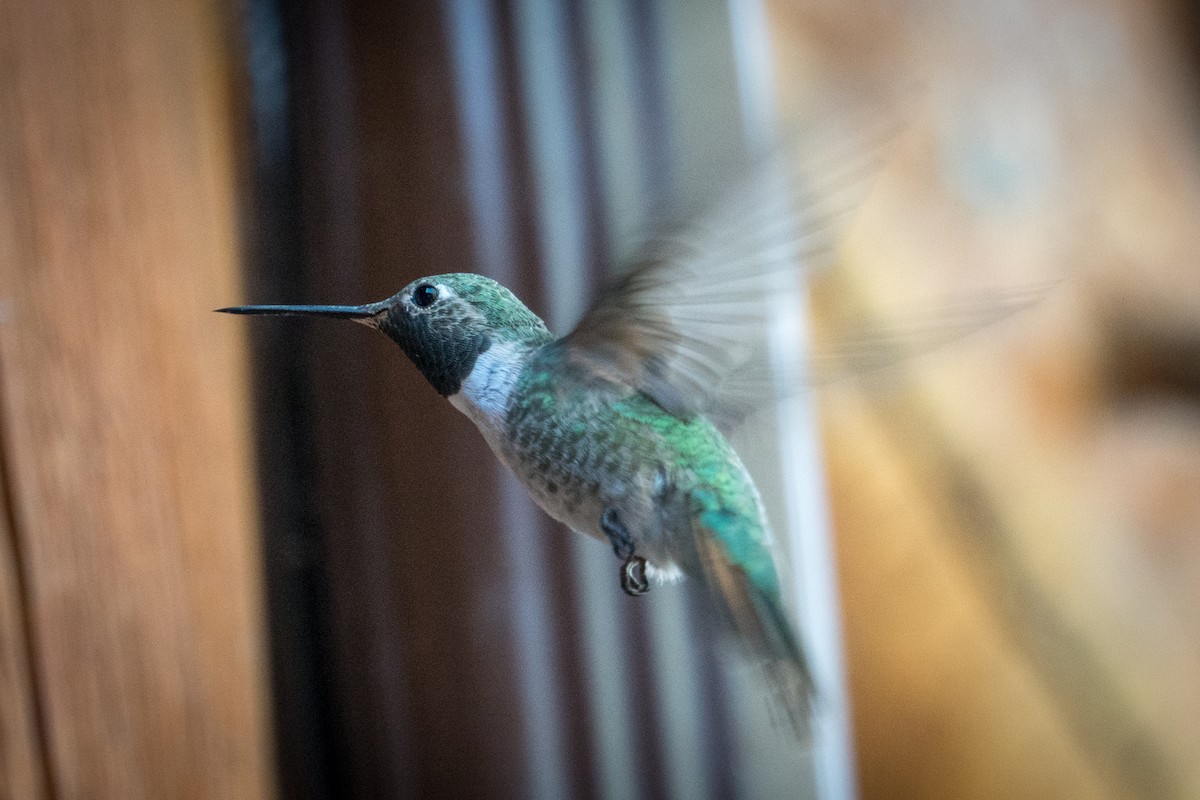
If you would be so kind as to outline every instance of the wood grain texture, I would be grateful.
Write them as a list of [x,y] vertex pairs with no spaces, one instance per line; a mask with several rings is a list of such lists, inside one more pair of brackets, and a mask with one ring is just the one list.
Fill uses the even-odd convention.
[[[0,516],[0,800],[40,800],[46,797],[44,761],[36,716],[36,697],[29,669],[26,626],[23,617],[23,595],[11,531],[7,515]],[[0,509],[8,505],[3,489],[2,461],[0,462]]]
[[[228,20],[209,2],[6,3],[0,6],[0,273],[4,441],[33,641],[52,793],[57,798],[257,798],[271,794],[258,568],[242,343],[237,328],[209,312],[238,295],[238,260],[227,88]],[[7,702],[0,710],[9,728],[14,712]]]

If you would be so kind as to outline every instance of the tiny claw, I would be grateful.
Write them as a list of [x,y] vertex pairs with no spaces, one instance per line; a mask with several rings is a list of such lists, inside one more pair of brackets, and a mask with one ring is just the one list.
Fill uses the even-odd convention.
[[630,555],[621,566],[620,574],[621,586],[624,592],[630,596],[636,597],[645,594],[650,588],[646,572],[646,560],[638,556]]

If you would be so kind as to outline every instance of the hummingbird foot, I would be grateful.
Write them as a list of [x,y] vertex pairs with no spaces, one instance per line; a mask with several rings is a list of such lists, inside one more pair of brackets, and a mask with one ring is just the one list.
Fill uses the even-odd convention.
[[635,597],[646,593],[650,587],[646,567],[646,560],[640,557],[631,555],[623,563],[620,572],[621,587],[627,595]]
[[621,520],[615,508],[607,507],[602,514],[600,524],[602,530],[608,538],[617,557],[626,561],[634,557],[634,544],[633,539],[627,528]]
[[609,507],[601,515],[601,528],[612,544],[614,552],[623,562],[620,571],[620,580],[622,591],[631,596],[640,596],[648,591],[649,583],[645,559],[635,555],[635,548],[633,538],[619,516],[615,508]]

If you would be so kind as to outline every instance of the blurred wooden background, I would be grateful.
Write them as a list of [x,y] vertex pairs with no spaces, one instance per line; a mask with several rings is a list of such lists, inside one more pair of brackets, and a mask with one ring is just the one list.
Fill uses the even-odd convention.
[[0,4],[0,303],[3,517],[0,521],[0,797],[13,800],[49,798],[254,798],[272,795],[271,749],[245,346],[236,328],[215,326],[210,310],[238,294],[241,278],[231,61],[233,42],[228,9],[209,2],[149,3],[132,1]]
[[841,576],[859,772],[863,797],[1179,798],[1200,796],[1200,332],[1200,120],[1197,90],[1197,5],[1078,0],[1050,3],[834,3],[772,1],[780,102],[797,104],[829,84],[892,86],[905,119],[887,165],[842,251],[841,269],[816,284],[815,317],[829,330],[843,317],[878,319],[928,298],[988,285],[1057,282],[1038,305],[1005,324],[866,380],[835,383],[819,393]]
[[[759,742],[743,742],[739,701],[677,596],[629,604],[587,568],[612,566],[516,500],[469,426],[422,386],[389,344],[356,329],[261,328],[251,335],[208,310],[238,300],[376,300],[417,274],[446,269],[499,270],[560,327],[640,223],[634,213],[680,185],[679,108],[736,121],[725,4],[547,4],[449,2],[417,12],[397,3],[6,2],[0,5],[0,741],[0,799],[430,796],[773,797],[742,776]],[[839,86],[869,87],[894,101],[904,126],[831,271],[814,284],[814,323],[833,351],[844,319],[877,321],[984,289],[1053,280],[1056,287],[1020,318],[878,375],[835,381],[818,392],[838,554],[858,772],[862,797],[1186,798],[1200,795],[1200,207],[1196,6],[1187,2],[948,0],[934,4],[768,0],[776,96],[786,117]],[[471,138],[493,121],[505,130],[492,152],[511,168],[493,197],[507,198],[508,251],[482,254]],[[555,247],[552,183],[570,178],[582,225],[576,249]],[[457,482],[470,482],[478,502],[436,506],[423,501]],[[572,172],[543,139],[560,126],[582,156]],[[571,579],[526,591],[523,580],[566,563]],[[483,65],[493,82],[473,96],[461,79]],[[504,515],[503,536],[481,536]],[[565,60],[541,59],[559,41]]]

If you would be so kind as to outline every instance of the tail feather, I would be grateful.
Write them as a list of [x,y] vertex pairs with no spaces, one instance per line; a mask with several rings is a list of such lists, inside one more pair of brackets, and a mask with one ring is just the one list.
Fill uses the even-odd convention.
[[705,524],[704,515],[697,515],[693,523],[696,545],[713,605],[745,655],[762,668],[776,705],[783,713],[798,738],[806,741],[809,737],[815,686],[802,647],[785,613],[773,567],[767,581],[761,563],[752,573],[732,558],[730,550],[712,528]]
[[771,688],[775,705],[784,715],[799,739],[807,741],[810,737],[813,706],[816,696],[816,688],[806,656],[786,615],[778,598],[759,597],[755,602],[765,626],[770,630],[769,637],[772,641],[756,653],[762,665],[765,677]]

